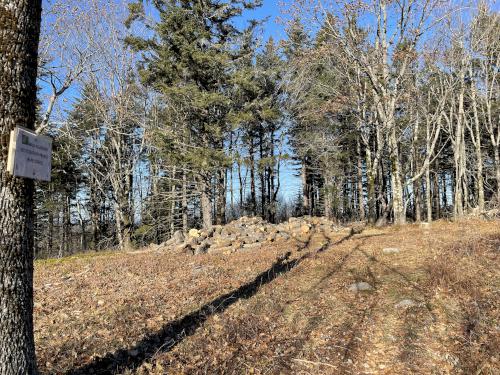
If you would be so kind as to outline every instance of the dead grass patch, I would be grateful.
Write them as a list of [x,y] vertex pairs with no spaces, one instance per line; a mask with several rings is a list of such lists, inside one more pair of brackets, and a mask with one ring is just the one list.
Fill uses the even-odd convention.
[[[437,222],[425,229],[415,226],[366,230],[362,233],[342,240],[344,233],[331,240],[333,245],[310,257],[303,257],[311,248],[298,252],[293,241],[276,244],[269,248],[232,254],[228,256],[214,255],[190,256],[151,252],[76,258],[55,262],[37,262],[35,276],[35,322],[37,347],[41,373],[68,374],[115,352],[134,357],[137,345],[148,335],[154,335],[197,312],[206,313],[197,325],[176,336],[176,347],[160,341],[155,352],[147,353],[137,361],[137,367],[119,370],[124,374],[366,374],[415,374],[420,373],[499,374],[499,303],[500,267],[498,258],[500,239],[498,223],[477,221],[464,223]],[[224,310],[211,311],[207,305],[243,287],[272,268],[278,258],[290,251],[290,265],[297,259],[303,259],[285,272],[279,272],[251,293],[242,292],[243,297],[227,305]],[[366,281],[376,287],[371,293],[353,293],[347,289],[354,281]],[[403,310],[394,306],[403,299],[411,299],[416,304]],[[381,254],[384,247],[400,247],[401,253],[388,255]],[[113,374],[112,369],[102,369],[101,374]]]
[[434,290],[439,288],[445,291],[453,300],[457,302],[461,312],[450,324],[455,326],[456,330],[453,335],[455,343],[454,355],[458,360],[455,366],[457,371],[464,374],[500,374],[500,365],[498,355],[500,351],[499,310],[498,282],[500,281],[498,255],[500,251],[500,233],[486,236],[470,238],[455,242],[444,248],[438,256],[427,261],[427,271],[429,275],[428,284]]

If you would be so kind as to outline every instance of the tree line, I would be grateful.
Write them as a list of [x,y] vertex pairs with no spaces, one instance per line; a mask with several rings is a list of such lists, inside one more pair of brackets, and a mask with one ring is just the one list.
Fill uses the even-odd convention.
[[[472,10],[450,6],[438,0],[400,2],[372,1],[328,8],[318,2],[298,1],[286,9],[286,38],[262,40],[262,22],[250,19],[242,28],[234,26],[245,13],[260,6],[260,1],[170,1],[114,3],[105,8],[100,0],[84,2],[53,2],[42,28],[39,80],[41,88],[38,128],[55,138],[53,182],[36,186],[36,251],[38,256],[58,256],[87,249],[122,248],[166,241],[178,230],[219,225],[243,215],[260,216],[273,223],[294,215],[323,215],[340,222],[367,221],[376,225],[461,217],[472,212],[481,213],[498,205],[500,173],[498,92],[499,17],[486,3],[478,3]],[[282,170],[292,164],[301,183],[300,191],[289,192]],[[69,89],[77,99],[68,105],[62,102]]]

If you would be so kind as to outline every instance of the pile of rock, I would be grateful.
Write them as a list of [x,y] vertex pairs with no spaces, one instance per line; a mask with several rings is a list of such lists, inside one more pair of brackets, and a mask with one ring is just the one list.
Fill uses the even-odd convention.
[[187,252],[194,254],[211,253],[220,253],[229,254],[236,251],[254,249],[267,244],[293,239],[306,243],[314,231],[321,231],[326,238],[334,235],[340,228],[326,218],[312,217],[291,218],[288,222],[277,224],[271,224],[258,217],[243,217],[224,226],[214,226],[209,230],[191,229],[185,237],[182,231],[177,231],[170,240],[163,244],[158,248]]

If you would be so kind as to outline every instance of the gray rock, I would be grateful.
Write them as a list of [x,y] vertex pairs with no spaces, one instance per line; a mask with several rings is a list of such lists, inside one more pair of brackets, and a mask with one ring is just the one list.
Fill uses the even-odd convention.
[[358,283],[351,284],[348,289],[349,291],[353,292],[368,291],[373,290],[373,288],[369,283],[365,282],[356,282]]
[[243,242],[247,244],[251,244],[261,242],[264,240],[265,240],[265,234],[261,232],[257,232],[255,233],[249,233],[243,240]]
[[404,309],[415,306],[416,303],[413,300],[409,299],[404,299],[402,300],[396,304],[395,303],[395,308],[400,309]]
[[282,232],[280,231],[276,236],[276,240],[284,240],[286,241],[290,239],[290,235],[286,232]]
[[215,240],[213,246],[216,247],[225,247],[229,246],[233,243],[235,239],[229,238],[220,238]]
[[211,245],[211,241],[205,240],[202,243],[194,249],[194,255],[206,254]]
[[221,236],[222,231],[223,227],[221,225],[217,225],[213,227],[213,237],[217,238]]
[[266,241],[270,242],[274,242],[276,239],[276,233],[271,233],[273,234],[269,234],[266,238]]
[[167,246],[178,245],[182,244],[185,240],[185,238],[184,234],[182,230],[175,231],[173,235],[166,243]]
[[178,252],[182,253],[184,252],[191,253],[192,255],[193,251],[193,247],[192,245],[188,243],[183,243],[185,244],[177,245],[179,246],[175,247],[175,251]]
[[398,248],[384,248],[383,251],[384,254],[396,254],[400,253],[400,249]]

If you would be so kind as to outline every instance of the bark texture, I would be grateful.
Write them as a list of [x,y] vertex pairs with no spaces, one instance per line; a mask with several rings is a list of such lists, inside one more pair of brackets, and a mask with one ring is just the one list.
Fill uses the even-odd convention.
[[33,332],[33,250],[34,246],[33,229],[33,181],[25,179],[13,178],[6,172],[9,132],[17,126],[22,126],[33,129],[35,122],[37,55],[41,13],[41,0],[0,0],[0,229],[0,375],[37,374]]

